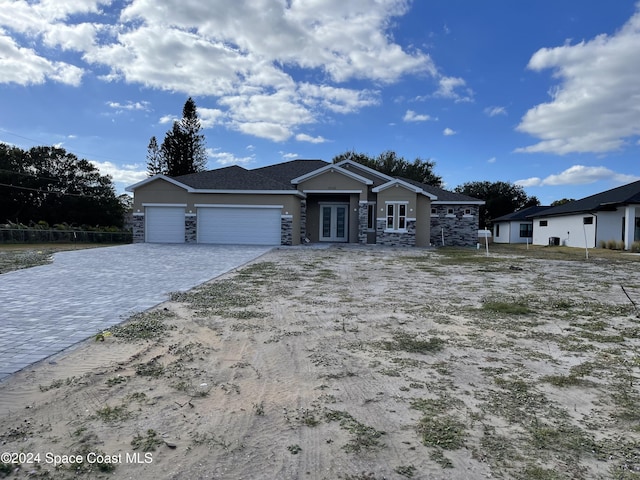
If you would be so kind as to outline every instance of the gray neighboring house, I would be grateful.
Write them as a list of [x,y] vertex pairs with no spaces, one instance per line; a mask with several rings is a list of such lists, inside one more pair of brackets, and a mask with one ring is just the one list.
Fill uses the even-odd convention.
[[349,160],[334,164],[319,160],[295,160],[279,164],[248,170],[238,165],[176,177],[154,175],[126,189],[134,194],[133,216],[134,242],[236,244],[295,245],[308,242],[336,242],[423,247],[442,244],[457,246],[476,246],[479,208],[484,201],[406,179],[391,177]]
[[507,243],[511,244],[526,243],[532,243],[533,237],[533,221],[532,216],[552,208],[548,206],[533,206],[518,210],[512,213],[496,218],[493,222],[493,243]]
[[533,221],[533,244],[540,245],[555,244],[573,247],[592,248],[600,246],[602,242],[614,241],[624,243],[624,249],[629,250],[634,242],[640,241],[640,181],[628,184],[558,206],[550,208],[530,216]]

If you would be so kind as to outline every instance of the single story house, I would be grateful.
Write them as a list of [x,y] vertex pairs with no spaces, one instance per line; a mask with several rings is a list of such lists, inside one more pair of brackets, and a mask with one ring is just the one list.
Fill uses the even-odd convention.
[[616,241],[624,243],[624,249],[629,250],[634,242],[640,241],[640,180],[632,183],[615,188],[578,200],[573,201],[529,215],[533,222],[533,244],[540,245],[556,244],[573,247],[592,248],[600,246],[602,242]]
[[523,243],[531,243],[533,236],[533,221],[530,217],[531,215],[538,214],[547,209],[552,208],[547,206],[533,206],[521,209],[509,214],[501,216],[493,220],[493,239],[494,243],[508,243],[512,244]]
[[134,195],[133,216],[134,242],[235,244],[294,245],[309,242],[345,242],[349,243],[418,246],[440,245],[443,237],[446,245],[475,245],[477,241],[478,213],[482,200],[401,178],[394,178],[349,160],[334,164],[319,160],[295,160],[250,170],[238,166],[233,166],[175,177],[155,175],[127,188]]

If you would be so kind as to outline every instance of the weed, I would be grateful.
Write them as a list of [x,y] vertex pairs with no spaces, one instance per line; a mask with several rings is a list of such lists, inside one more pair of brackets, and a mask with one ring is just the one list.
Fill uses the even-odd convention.
[[526,315],[532,313],[532,310],[529,305],[529,301],[525,298],[518,298],[509,300],[505,300],[497,298],[485,298],[482,302],[482,309],[494,313],[510,315]]
[[454,467],[450,459],[445,456],[442,450],[438,449],[434,449],[429,454],[429,458],[440,465],[441,468],[445,469]]
[[171,327],[163,322],[168,319],[176,316],[176,314],[168,310],[154,310],[154,311],[135,314],[124,324],[114,326],[109,330],[113,336],[128,342],[134,342],[142,340],[157,340],[163,338],[166,334],[167,330],[176,327]]
[[253,406],[254,413],[259,416],[263,416],[265,414],[264,407],[264,402],[261,401],[260,403],[254,403]]
[[581,386],[587,384],[587,381],[574,375],[546,375],[548,376],[541,377],[540,381],[559,387]]
[[324,417],[329,421],[339,421],[341,427],[353,435],[347,444],[342,447],[346,452],[359,452],[363,449],[375,448],[380,446],[379,438],[385,433],[359,422],[348,413],[343,411],[327,410]]
[[164,444],[163,440],[159,437],[156,431],[152,429],[148,429],[145,437],[137,433],[131,442],[131,444],[134,450],[141,450],[144,452],[148,452],[155,451],[157,446]]
[[119,421],[123,421],[129,418],[131,414],[127,409],[126,405],[121,405],[114,407],[106,406],[96,412],[98,417],[105,422],[110,423],[114,423]]
[[165,367],[156,360],[158,359],[153,359],[146,363],[136,365],[136,374],[142,376],[146,376],[154,378],[158,378],[164,374]]
[[390,351],[402,351],[412,353],[421,353],[419,354],[435,353],[443,349],[446,342],[442,339],[437,337],[432,337],[427,340],[418,338],[415,334],[411,334],[406,332],[398,331],[393,334],[393,341],[384,341],[380,343],[381,348]]
[[434,447],[450,450],[455,450],[464,446],[465,426],[454,417],[447,415],[436,417],[425,415],[420,421],[417,428],[418,432],[421,436],[424,445]]
[[409,466],[399,466],[394,469],[394,471],[400,475],[401,475],[408,478],[412,478],[417,471],[416,467],[412,465],[407,465]]
[[296,455],[302,451],[302,449],[299,445],[295,444],[293,445],[289,445],[287,448],[291,454]]
[[124,383],[127,381],[128,377],[124,377],[124,376],[119,375],[111,378],[106,381],[107,386],[112,387],[119,384]]

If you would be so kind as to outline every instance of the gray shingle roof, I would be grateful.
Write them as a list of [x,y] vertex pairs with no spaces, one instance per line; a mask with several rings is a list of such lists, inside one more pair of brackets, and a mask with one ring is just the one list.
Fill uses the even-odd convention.
[[612,210],[621,205],[629,204],[640,203],[640,180],[632,183],[612,189],[561,205],[545,210],[542,214],[536,216],[552,216],[583,212],[590,212],[606,210]]
[[251,170],[251,171],[289,185],[291,180],[304,175],[318,169],[330,164],[322,160],[308,160],[298,159],[290,161]]
[[283,183],[255,172],[247,170],[239,166],[236,165],[227,167],[174,177],[173,178],[181,183],[197,189],[226,190],[294,190],[290,184]]
[[493,220],[493,222],[506,221],[528,220],[537,215],[553,207],[549,206],[533,206],[521,209],[506,215],[501,216]]
[[438,202],[483,202],[483,200],[466,195],[453,192],[437,187],[429,185],[410,179],[399,177],[395,177],[401,180],[421,188],[428,193],[436,196]]

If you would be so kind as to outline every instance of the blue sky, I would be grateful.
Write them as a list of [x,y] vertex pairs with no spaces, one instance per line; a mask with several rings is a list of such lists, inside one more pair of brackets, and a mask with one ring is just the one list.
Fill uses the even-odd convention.
[[506,181],[519,184],[546,204],[561,198],[579,198],[640,179],[640,3],[635,1],[555,0],[413,0],[235,0],[0,0],[0,140],[26,149],[36,145],[58,145],[94,163],[113,178],[120,194],[126,186],[145,178],[147,145],[152,135],[161,142],[189,96],[194,98],[203,123],[211,169],[232,164],[253,168],[298,158],[327,159],[351,149],[374,156],[388,149],[409,160],[430,159],[436,162],[435,171],[451,189],[468,181]]

